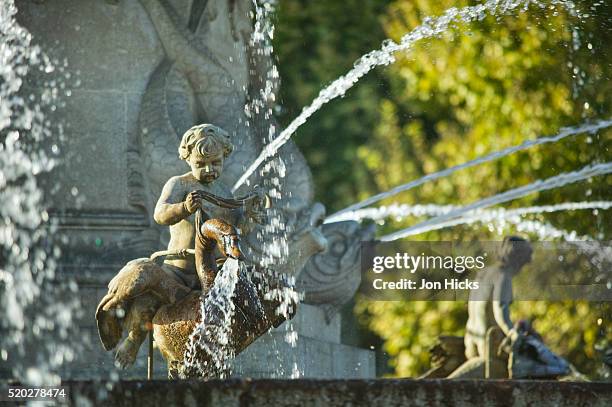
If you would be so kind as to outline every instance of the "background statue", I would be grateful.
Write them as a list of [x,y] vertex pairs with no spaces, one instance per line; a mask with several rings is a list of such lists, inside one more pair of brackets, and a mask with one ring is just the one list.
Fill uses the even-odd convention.
[[[468,318],[464,340],[466,361],[447,377],[452,378],[519,377],[552,377],[568,373],[569,369],[568,363],[553,354],[543,344],[539,335],[526,323],[520,323],[515,326],[510,317],[510,305],[513,299],[512,278],[519,273],[522,268],[531,261],[533,250],[530,244],[523,238],[512,236],[504,239],[499,248],[498,263],[494,266],[477,275],[476,279],[479,283],[479,289],[471,291],[468,303]],[[512,344],[507,346],[506,353],[500,352],[499,346],[505,336],[505,343]],[[525,363],[529,358],[533,363]],[[532,346],[531,353],[526,349]],[[511,356],[508,364],[508,352]],[[531,367],[526,369],[526,364]]]

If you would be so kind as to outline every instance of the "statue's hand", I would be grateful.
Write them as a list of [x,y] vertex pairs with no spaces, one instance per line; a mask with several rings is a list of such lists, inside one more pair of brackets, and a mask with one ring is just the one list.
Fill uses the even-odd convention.
[[184,206],[189,213],[189,214],[193,214],[197,209],[201,208],[202,204],[200,194],[196,191],[191,191],[187,196],[185,201],[184,202]]

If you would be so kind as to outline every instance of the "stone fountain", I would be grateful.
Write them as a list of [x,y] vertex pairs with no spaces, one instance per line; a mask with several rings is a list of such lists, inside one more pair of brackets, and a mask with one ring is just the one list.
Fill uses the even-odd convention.
[[[273,122],[245,109],[257,96],[270,64],[269,57],[260,55],[248,40],[253,32],[250,1],[98,0],[63,0],[59,1],[17,1],[18,21],[28,29],[47,53],[66,63],[61,73],[65,83],[65,104],[48,117],[63,124],[66,136],[59,142],[62,164],[44,180],[51,221],[63,240],[59,276],[76,279],[84,313],[78,324],[86,349],[71,363],[66,364],[62,377],[85,378],[106,377],[111,371],[123,377],[145,378],[146,349],[141,349],[133,369],[118,372],[111,353],[102,352],[92,316],[100,299],[105,296],[107,283],[127,261],[167,248],[168,229],[153,222],[154,206],[167,179],[190,170],[176,152],[182,134],[196,123],[212,123],[226,130],[235,149],[227,159],[218,182],[231,187],[267,142],[268,128]],[[265,177],[255,173],[235,194],[242,195],[258,184],[269,190],[273,209],[272,217],[283,225],[282,230],[257,226],[242,237],[244,254],[255,263],[289,275],[305,295],[294,319],[257,340],[235,360],[234,373],[243,376],[268,377],[371,377],[375,376],[373,352],[342,344],[340,307],[351,299],[360,282],[358,243],[372,236],[373,231],[361,229],[355,221],[321,226],[325,211],[321,204],[314,202],[312,175],[304,158],[293,142],[286,143]],[[263,235],[284,241],[279,245],[281,254],[270,259],[268,247],[261,243]],[[35,75],[27,85],[28,91],[37,92],[44,86]],[[165,366],[157,354],[155,377],[166,377]]]

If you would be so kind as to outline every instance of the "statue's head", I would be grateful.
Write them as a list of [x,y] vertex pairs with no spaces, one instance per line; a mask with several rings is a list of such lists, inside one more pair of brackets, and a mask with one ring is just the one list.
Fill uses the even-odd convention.
[[526,239],[516,236],[506,236],[501,244],[499,252],[499,259],[503,266],[516,272],[518,272],[523,266],[531,261],[533,252],[533,249],[530,243]]
[[233,150],[233,146],[230,141],[228,133],[222,129],[211,124],[203,124],[194,126],[185,132],[181,140],[178,151],[180,158],[184,160],[190,165],[193,176],[201,182],[208,183],[212,182],[220,176],[223,168],[224,161]]

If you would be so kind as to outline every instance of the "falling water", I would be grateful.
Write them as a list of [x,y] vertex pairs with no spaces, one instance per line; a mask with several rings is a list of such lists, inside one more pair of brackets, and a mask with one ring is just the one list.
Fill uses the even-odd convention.
[[510,190],[475,202],[471,204],[452,210],[447,213],[422,222],[418,224],[384,236],[379,239],[383,241],[391,241],[421,233],[439,229],[442,224],[447,225],[452,222],[458,221],[457,218],[477,209],[485,208],[513,200],[533,193],[556,188],[596,176],[606,174],[612,172],[612,163],[604,163],[585,166],[581,169],[573,172],[563,173],[549,178],[545,180],[539,180],[527,185]]
[[[272,18],[276,4],[276,0],[253,0],[255,15],[254,31],[251,40],[251,47],[261,53],[264,70],[261,77],[262,82],[256,98],[251,101],[248,111],[255,113],[255,120],[259,119],[259,125],[262,133],[266,135],[265,144],[273,141],[277,133],[277,125],[274,119],[273,111],[276,101],[276,95],[279,79],[279,73],[273,58],[273,45],[274,27]],[[263,186],[265,190],[273,200],[273,208],[268,211],[268,221],[260,231],[258,236],[262,246],[262,255],[260,261],[264,273],[270,272],[267,267],[274,268],[275,264],[284,263],[289,253],[287,220],[281,210],[283,197],[288,198],[283,190],[283,183],[281,179],[285,177],[286,169],[285,164],[280,156],[270,157],[261,170]],[[296,281],[291,281],[289,286],[268,291],[265,295],[266,299],[279,301],[279,306],[275,311],[277,315],[281,315],[288,319],[291,307],[300,302],[299,293],[293,288]],[[299,339],[293,324],[289,323],[284,326],[286,332],[285,341],[294,347]],[[283,368],[279,365],[276,372],[280,374]],[[280,352],[277,347],[274,352]]]
[[326,218],[325,223],[330,223],[344,219],[343,215],[350,212],[373,204],[374,203],[429,182],[448,176],[457,171],[502,158],[513,153],[527,149],[537,145],[556,142],[568,137],[581,134],[594,134],[599,130],[612,126],[612,120],[601,120],[591,124],[586,123],[573,127],[569,127],[563,128],[556,136],[542,137],[532,140],[485,155],[459,165],[451,167],[441,171],[429,174],[423,177],[395,187],[388,191],[382,192],[337,212]]
[[56,163],[44,150],[49,147],[54,154],[58,148],[52,141],[61,128],[51,125],[43,113],[48,109],[53,111],[58,103],[56,87],[46,87],[40,95],[25,96],[23,86],[29,74],[35,74],[46,78],[55,71],[55,65],[39,47],[33,44],[31,34],[17,23],[15,17],[17,10],[12,0],[0,1],[0,316],[0,370],[11,377],[34,385],[59,384],[59,370],[64,363],[73,360],[76,346],[72,340],[75,324],[73,318],[80,314],[76,283],[66,278],[58,279],[56,274],[59,249],[52,239],[54,229],[44,205],[44,197],[38,182],[40,176],[50,171]]
[[[196,375],[203,378],[212,377],[225,378],[229,373],[229,364],[234,357],[233,348],[229,342],[231,335],[231,326],[235,311],[233,298],[241,265],[237,260],[228,258],[215,279],[214,285],[201,302],[201,319],[189,338],[184,360],[184,368],[190,377]],[[219,325],[207,323],[206,315],[222,316],[218,319]]]
[[[529,0],[490,0],[485,3],[474,6],[469,6],[459,9],[453,7],[448,9],[440,16],[436,18],[427,18],[421,25],[402,37],[399,44],[389,39],[383,41],[381,48],[370,52],[360,58],[349,72],[335,80],[328,86],[320,91],[319,95],[270,143],[265,146],[258,157],[248,168],[235,184],[232,190],[236,191],[254,172],[266,159],[273,156],[291,137],[294,132],[311,116],[325,104],[338,97],[342,96],[366,74],[377,66],[388,65],[396,61],[394,53],[410,49],[417,41],[438,36],[445,32],[450,27],[460,22],[470,22],[483,19],[488,15],[498,15],[508,13],[522,6],[525,11],[531,3],[541,7],[546,7],[541,3]],[[575,5],[569,1],[553,1],[549,3],[561,5],[571,12],[575,14]]]
[[[231,364],[234,357],[233,348],[228,342],[231,335],[231,323],[234,316],[234,304],[232,300],[236,286],[239,266],[228,260],[215,280],[213,289],[202,299],[201,308],[203,318],[190,337],[188,348],[186,352],[184,368],[191,376],[208,377],[218,376],[226,377],[230,374]],[[249,44],[253,52],[251,63],[260,67],[259,89],[251,97],[245,107],[245,113],[254,127],[253,132],[263,135],[264,142],[270,142],[276,133],[276,127],[273,117],[273,107],[276,99],[275,92],[278,85],[279,74],[272,57],[273,51],[272,40],[274,32],[272,17],[276,1],[270,0],[253,0],[254,16],[254,27]],[[267,267],[275,265],[288,254],[287,229],[279,205],[274,205],[268,214],[268,221],[257,233],[263,249],[258,254],[257,263],[261,266],[258,270],[270,278]],[[281,178],[284,178],[285,170],[284,164],[280,157],[274,157],[262,168],[263,188],[276,204],[283,198]],[[264,298],[280,301],[276,313],[288,317],[290,310],[299,300],[299,294],[290,286],[280,289],[269,290]],[[220,325],[205,325],[205,314],[222,315]],[[294,346],[297,339],[297,334],[290,323],[287,328],[286,340]]]

